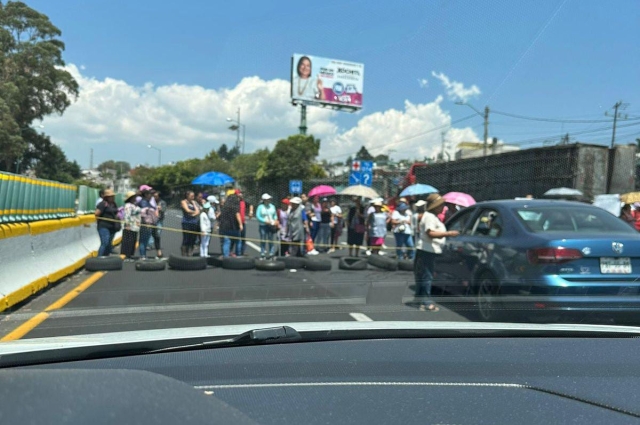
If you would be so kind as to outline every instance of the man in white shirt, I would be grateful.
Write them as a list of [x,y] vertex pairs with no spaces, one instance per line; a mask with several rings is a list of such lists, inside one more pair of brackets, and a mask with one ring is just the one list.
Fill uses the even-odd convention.
[[338,247],[338,240],[342,233],[343,217],[343,213],[341,207],[337,203],[336,199],[332,199],[330,209],[332,216],[331,246],[329,253],[333,253]]
[[445,243],[447,237],[455,237],[459,235],[459,231],[447,231],[445,226],[436,216],[442,212],[445,202],[443,198],[438,194],[430,194],[427,199],[427,209],[420,220],[416,253],[414,264],[414,274],[416,286],[416,297],[420,302],[420,310],[425,311],[437,312],[439,309],[435,303],[430,300],[436,256],[442,254],[442,248]]

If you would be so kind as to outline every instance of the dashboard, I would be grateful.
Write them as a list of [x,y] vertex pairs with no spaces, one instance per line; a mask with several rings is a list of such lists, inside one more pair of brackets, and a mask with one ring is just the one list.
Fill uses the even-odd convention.
[[131,424],[207,423],[236,424],[325,424],[334,423],[373,424],[404,423],[437,424],[629,423],[640,422],[640,369],[638,365],[640,338],[430,338],[378,339],[290,343],[222,348],[67,362],[0,370],[0,423]]

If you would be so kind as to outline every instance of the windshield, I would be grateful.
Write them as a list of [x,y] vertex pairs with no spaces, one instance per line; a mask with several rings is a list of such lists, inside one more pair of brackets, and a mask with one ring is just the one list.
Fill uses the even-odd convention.
[[621,220],[603,210],[578,208],[569,208],[565,207],[547,207],[519,209],[515,211],[530,232],[541,233],[557,232],[570,233],[615,233],[619,232],[623,234],[630,234],[630,226],[626,224]]
[[97,334],[104,338],[124,332],[241,325],[254,327],[331,322],[479,323],[640,325],[640,94],[638,90],[640,1],[541,0],[536,2],[389,1],[261,2],[161,1],[105,2],[30,0],[0,0],[0,341]]

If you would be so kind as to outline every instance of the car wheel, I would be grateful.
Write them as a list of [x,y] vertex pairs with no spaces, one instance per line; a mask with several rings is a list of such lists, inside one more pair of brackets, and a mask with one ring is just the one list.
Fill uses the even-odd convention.
[[189,257],[177,256],[171,255],[168,260],[168,264],[171,269],[188,271],[193,270],[203,270],[207,268],[207,259],[204,257]]
[[286,266],[284,262],[279,261],[267,260],[255,260],[255,269],[262,271],[280,271],[285,270]]
[[338,267],[341,270],[359,271],[366,270],[368,265],[367,260],[365,259],[354,257],[344,257],[340,258]]
[[479,278],[476,285],[476,298],[478,314],[481,320],[488,321],[496,321],[500,315],[499,304],[495,301],[495,297],[498,293],[499,282],[497,280],[494,276],[488,273],[483,273]]
[[135,266],[136,270],[141,271],[160,271],[165,270],[166,266],[165,261],[159,260],[140,260],[135,262]]
[[276,261],[283,262],[284,262],[286,268],[289,269],[303,269],[305,268],[307,263],[307,259],[300,257],[276,257]]
[[394,259],[384,256],[371,254],[368,258],[367,262],[371,265],[384,270],[391,271],[398,271],[398,261]]
[[414,268],[414,261],[412,260],[401,260],[399,261],[398,262],[398,269],[404,271],[408,271],[413,272]]
[[306,266],[306,270],[313,271],[329,271],[332,269],[332,265],[330,260],[316,259],[307,259]]
[[223,257],[222,262],[222,268],[230,270],[250,270],[255,268],[255,260],[251,258],[243,257]]
[[118,256],[104,256],[98,257],[88,258],[85,263],[85,270],[90,271],[107,271],[122,270],[123,266],[123,260]]

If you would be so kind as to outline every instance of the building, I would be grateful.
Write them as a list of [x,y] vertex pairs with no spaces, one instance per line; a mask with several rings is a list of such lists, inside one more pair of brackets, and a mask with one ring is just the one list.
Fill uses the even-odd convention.
[[[456,160],[484,156],[484,151],[483,142],[460,142],[457,146],[455,157]],[[487,155],[497,154],[521,150],[519,146],[500,143],[495,139],[494,139],[493,143],[489,143],[487,149]]]

